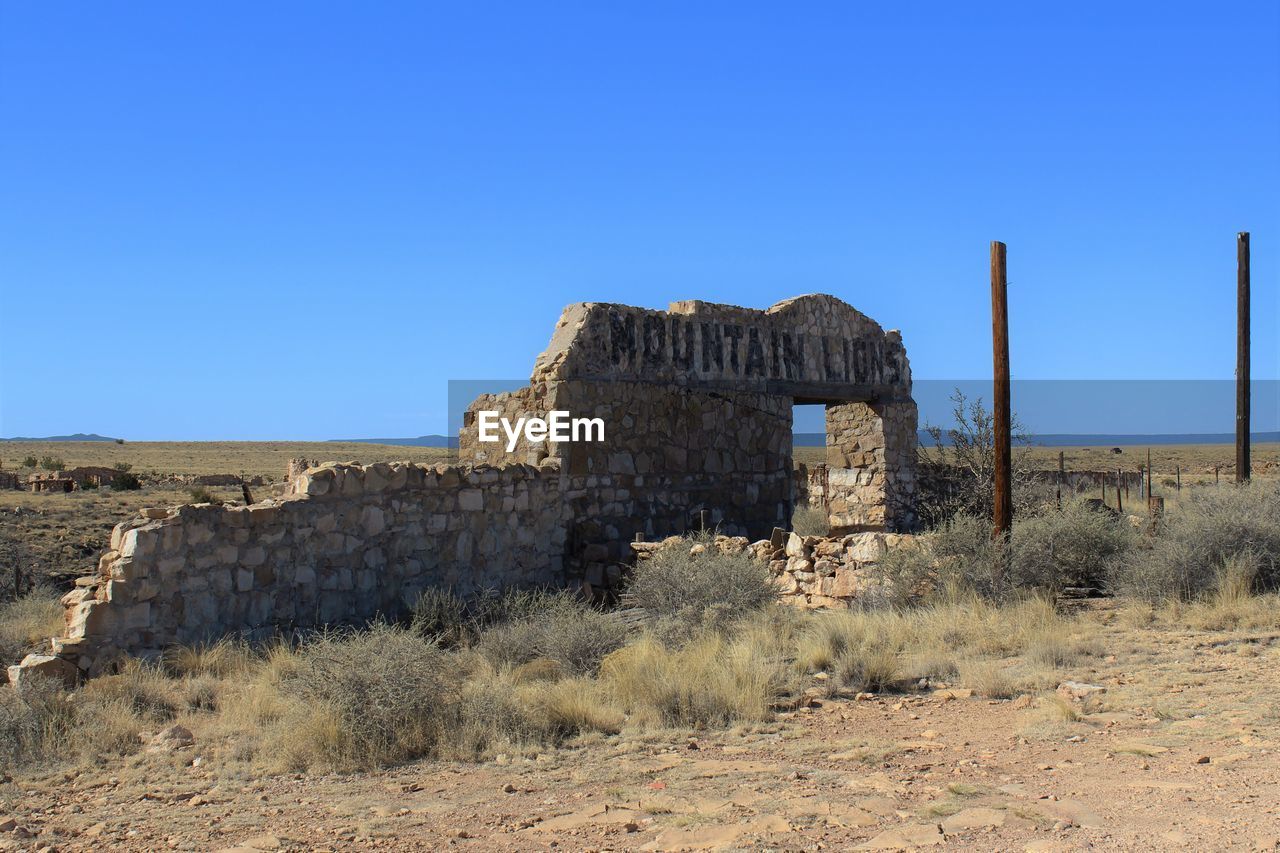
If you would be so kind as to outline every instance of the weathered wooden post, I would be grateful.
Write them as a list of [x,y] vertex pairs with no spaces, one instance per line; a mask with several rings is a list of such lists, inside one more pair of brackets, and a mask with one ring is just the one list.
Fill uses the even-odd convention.
[[1241,483],[1249,480],[1251,474],[1250,451],[1250,232],[1239,232],[1237,236],[1237,313],[1236,424],[1236,482]]
[[1117,507],[1117,512],[1123,515],[1123,503],[1121,495],[1121,485],[1123,478],[1119,469],[1117,469],[1116,497]]
[[1148,446],[1147,451],[1146,473],[1147,472],[1146,480],[1147,486],[1147,501],[1149,510],[1153,504],[1154,492],[1154,474],[1151,461],[1151,451]]
[[1130,495],[1129,488],[1129,484],[1127,480],[1124,476],[1121,468],[1117,468],[1117,484],[1124,483],[1124,494],[1126,499],[1128,499]]
[[993,241],[990,248],[990,263],[992,299],[993,361],[994,385],[993,391],[994,463],[994,492],[993,537],[1007,538],[1011,529],[1013,509],[1011,487],[1011,414],[1006,265],[1006,246],[1003,242]]
[[1175,466],[1176,485],[1176,489],[1180,494],[1181,488],[1181,480],[1180,465]]
[[1062,505],[1062,487],[1065,480],[1065,467],[1064,452],[1060,450],[1058,456],[1058,471],[1056,495],[1058,508],[1061,509]]

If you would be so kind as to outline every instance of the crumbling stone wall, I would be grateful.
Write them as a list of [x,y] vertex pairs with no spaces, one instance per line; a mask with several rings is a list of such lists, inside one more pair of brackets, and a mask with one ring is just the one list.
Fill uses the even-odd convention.
[[55,651],[89,673],[99,671],[121,654],[152,656],[174,643],[195,643],[230,634],[257,640],[296,630],[399,616],[427,586],[451,588],[464,595],[507,586],[562,586],[565,514],[557,465],[542,466],[427,466],[405,463],[363,466],[329,463],[299,475],[285,500],[245,506],[198,505],[147,511],[148,517],[118,525],[96,575],[85,578],[62,600],[68,608],[66,636],[55,641]]
[[[785,300],[764,311],[694,301],[673,303],[667,311],[586,302],[567,307],[525,390],[480,398],[470,409],[460,437],[460,466],[326,464],[292,472],[288,497],[247,507],[198,505],[146,511],[146,518],[118,526],[96,572],[65,597],[68,629],[54,651],[84,672],[98,672],[120,654],[155,655],[166,646],[237,634],[252,637],[400,614],[428,586],[451,587],[463,595],[509,585],[613,584],[637,534],[654,539],[707,525],[759,541],[789,523],[793,506],[791,405],[827,403],[833,517],[850,528],[887,532],[911,527],[916,410],[910,396],[910,370],[901,338],[832,296],[814,295]],[[521,443],[513,450],[477,441],[476,412],[488,408],[512,418],[558,411],[605,420],[605,439],[597,443]],[[839,599],[829,580],[809,580],[797,565],[787,569],[805,595]]]
[[[916,524],[913,511],[916,409],[910,395],[910,370],[901,338],[832,296],[814,295],[785,300],[764,311],[695,301],[673,303],[667,312],[612,304],[580,303],[565,308],[546,351],[537,360],[529,386],[512,394],[482,396],[469,408],[460,437],[460,458],[473,461],[560,459],[568,478],[566,497],[574,507],[575,524],[570,533],[570,553],[583,559],[589,577],[623,556],[627,543],[639,533],[650,539],[687,531],[706,519],[725,533],[761,538],[775,526],[788,526],[794,504],[791,469],[792,405],[798,402],[827,402],[832,524],[847,530],[909,530]],[[523,444],[510,454],[499,445],[477,441],[478,412],[489,409],[511,418],[566,411],[575,417],[600,417],[605,423],[605,441],[597,443]]]
[[[769,539],[750,542],[744,537],[715,536],[711,545],[725,554],[746,554],[768,565],[770,577],[782,602],[801,609],[846,609],[857,604],[884,600],[890,592],[887,581],[875,569],[891,550],[920,547],[914,536],[888,533],[868,532],[831,536],[800,536],[795,533],[785,533],[779,529]],[[673,538],[658,542],[632,543],[631,548],[639,559],[647,559],[654,554],[668,548],[691,548],[687,540]],[[699,542],[693,549],[706,547]]]

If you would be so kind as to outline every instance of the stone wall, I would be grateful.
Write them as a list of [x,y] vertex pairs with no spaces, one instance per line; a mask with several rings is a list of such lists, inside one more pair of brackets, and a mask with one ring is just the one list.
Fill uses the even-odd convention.
[[914,506],[917,441],[917,410],[914,401],[907,399],[881,402],[853,402],[828,406],[826,413],[827,455],[827,496],[828,522],[833,531],[849,532],[868,531],[908,531],[914,529],[916,521]]
[[[409,463],[292,468],[287,498],[246,507],[199,505],[144,511],[146,518],[118,526],[96,572],[65,597],[68,630],[54,650],[84,672],[99,672],[120,654],[153,656],[172,643],[195,643],[231,634],[255,638],[400,614],[429,586],[448,587],[465,596],[503,586],[616,585],[636,536],[655,539],[707,526],[759,540],[789,523],[793,504],[791,407],[796,402],[828,404],[833,512],[852,530],[894,531],[912,526],[916,418],[908,363],[901,338],[832,296],[814,295],[785,300],[764,311],[695,301],[673,303],[667,312],[587,302],[566,308],[525,389],[510,394],[481,396],[470,408],[460,436],[461,466],[426,467]],[[559,410],[605,421],[603,441],[554,444],[522,441],[514,448],[478,441],[477,412],[490,409],[513,420]],[[828,595],[823,581],[808,595]]]
[[[814,295],[785,300],[764,311],[695,301],[674,303],[665,311],[587,302],[566,307],[545,352],[537,359],[529,386],[515,393],[480,397],[468,410],[460,436],[460,458],[476,461],[560,459],[569,477],[566,496],[575,508],[569,550],[591,579],[610,561],[622,560],[627,543],[638,534],[651,539],[689,531],[706,521],[724,533],[759,538],[790,521],[794,501],[791,477],[792,405],[797,402],[827,402],[833,481],[839,482],[838,526],[851,530],[904,530],[913,527],[916,409],[910,397],[910,370],[901,338],[832,296]],[[604,442],[521,445],[513,451],[477,439],[478,414],[486,409],[507,417],[540,416],[556,410],[605,422]]]
[[93,674],[122,654],[152,656],[174,643],[196,643],[231,634],[253,639],[324,626],[364,622],[379,615],[398,617],[428,586],[452,588],[464,596],[495,587],[562,585],[566,512],[557,464],[543,466],[425,466],[406,463],[362,466],[331,463],[307,471],[292,482],[287,499],[248,506],[193,505],[145,512],[147,517],[118,525],[96,575],[83,579],[63,600],[67,608],[67,634],[55,642],[55,651]]

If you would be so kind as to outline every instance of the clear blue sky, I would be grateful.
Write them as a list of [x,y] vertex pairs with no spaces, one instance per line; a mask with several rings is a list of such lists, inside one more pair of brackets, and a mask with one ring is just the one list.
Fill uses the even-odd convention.
[[525,376],[565,303],[596,299],[663,308],[671,299],[698,298],[762,307],[797,292],[831,291],[887,326],[901,328],[918,378],[990,376],[988,241],[1007,241],[1015,378],[1232,378],[1236,230],[1254,232],[1254,376],[1277,378],[1280,245],[1280,6],[1275,3],[754,4],[750,3],[214,3],[4,3],[0,19],[0,436],[92,431],[134,439],[295,439],[415,435],[445,430],[447,379]]

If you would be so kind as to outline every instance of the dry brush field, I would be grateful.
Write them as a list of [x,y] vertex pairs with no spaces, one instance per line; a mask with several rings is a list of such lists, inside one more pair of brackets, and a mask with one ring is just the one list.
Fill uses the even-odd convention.
[[[1280,673],[1280,498],[1273,477],[1245,489],[1186,488],[1157,532],[1075,506],[1018,522],[1001,586],[990,585],[991,554],[982,526],[957,523],[883,569],[886,596],[862,611],[811,614],[777,604],[759,563],[706,542],[675,544],[637,566],[627,613],[595,609],[565,595],[513,594],[467,604],[442,593],[423,597],[411,622],[256,649],[230,643],[174,650],[157,664],[134,664],[67,694],[53,687],[1,694],[0,725],[0,847],[70,850],[615,849],[902,849],[935,845],[967,849],[1274,849],[1280,841],[1280,704],[1273,695]],[[28,524],[25,542],[80,534],[89,548],[124,512],[186,498],[186,487],[171,485],[128,492],[0,496],[4,524]],[[38,593],[0,610],[0,641],[8,658],[53,629],[61,614],[48,593]],[[259,473],[280,475],[291,456],[323,457],[315,445],[253,446]],[[1116,596],[1074,601],[1053,594],[1085,572]],[[414,457],[410,448],[351,445],[345,456],[365,462]],[[220,445],[202,458],[237,463],[236,446]],[[211,490],[238,500],[239,488]]]

